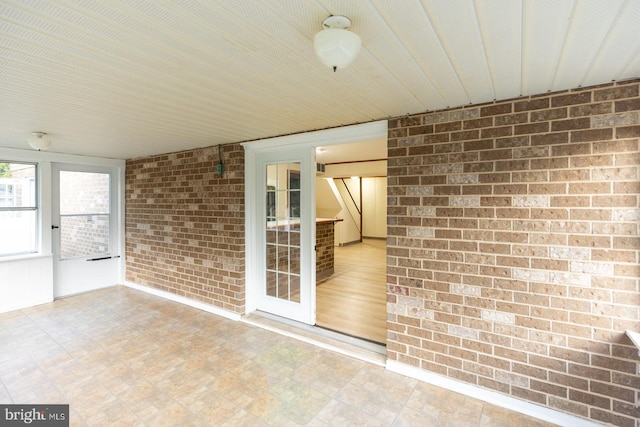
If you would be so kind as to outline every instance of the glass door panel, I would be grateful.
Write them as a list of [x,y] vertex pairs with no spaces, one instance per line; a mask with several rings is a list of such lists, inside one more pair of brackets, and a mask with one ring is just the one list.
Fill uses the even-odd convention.
[[282,163],[266,165],[266,218],[265,225],[266,243],[265,247],[266,265],[266,295],[275,298],[300,303],[300,259],[301,255],[300,246],[300,218],[300,174],[301,164],[297,162]]
[[103,173],[66,171],[62,170],[60,176],[60,259],[88,256],[109,254],[110,248],[110,174]]

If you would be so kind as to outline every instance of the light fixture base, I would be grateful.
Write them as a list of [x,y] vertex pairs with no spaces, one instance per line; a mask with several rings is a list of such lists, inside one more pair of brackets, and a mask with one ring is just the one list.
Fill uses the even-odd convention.
[[324,29],[346,29],[350,28],[351,24],[351,20],[347,17],[342,15],[331,15],[325,19],[322,23]]

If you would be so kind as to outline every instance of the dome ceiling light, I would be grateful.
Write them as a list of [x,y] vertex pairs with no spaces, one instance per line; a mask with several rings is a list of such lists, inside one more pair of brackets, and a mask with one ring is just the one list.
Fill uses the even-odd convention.
[[361,40],[358,35],[347,30],[351,25],[351,21],[348,17],[339,15],[333,15],[326,18],[322,24],[324,29],[316,34],[314,38],[314,46],[316,54],[323,64],[332,68],[334,72],[338,69],[345,68],[355,60],[361,48]]
[[46,150],[50,147],[52,143],[51,139],[47,137],[47,133],[43,132],[33,132],[31,136],[27,140],[28,144],[34,149],[39,150]]

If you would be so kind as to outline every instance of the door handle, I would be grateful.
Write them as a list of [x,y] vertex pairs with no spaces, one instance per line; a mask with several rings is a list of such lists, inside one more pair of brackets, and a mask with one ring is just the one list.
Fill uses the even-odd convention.
[[87,261],[98,261],[111,259],[120,258],[120,256],[118,255],[116,256],[109,256],[95,258],[85,260]]
[[52,231],[54,229],[59,229],[60,227],[56,225],[52,225],[51,227]]

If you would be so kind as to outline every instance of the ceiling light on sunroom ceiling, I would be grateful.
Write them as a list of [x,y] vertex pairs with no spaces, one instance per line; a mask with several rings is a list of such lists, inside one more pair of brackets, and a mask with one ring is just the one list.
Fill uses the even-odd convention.
[[45,132],[33,132],[31,136],[27,140],[28,144],[34,149],[39,150],[45,150],[49,148],[52,144],[52,142]]
[[358,35],[348,30],[351,25],[351,21],[348,17],[340,15],[333,15],[326,18],[322,24],[324,29],[316,34],[314,38],[314,46],[316,54],[323,64],[332,68],[334,72],[338,69],[345,68],[355,60],[361,48],[361,40]]

